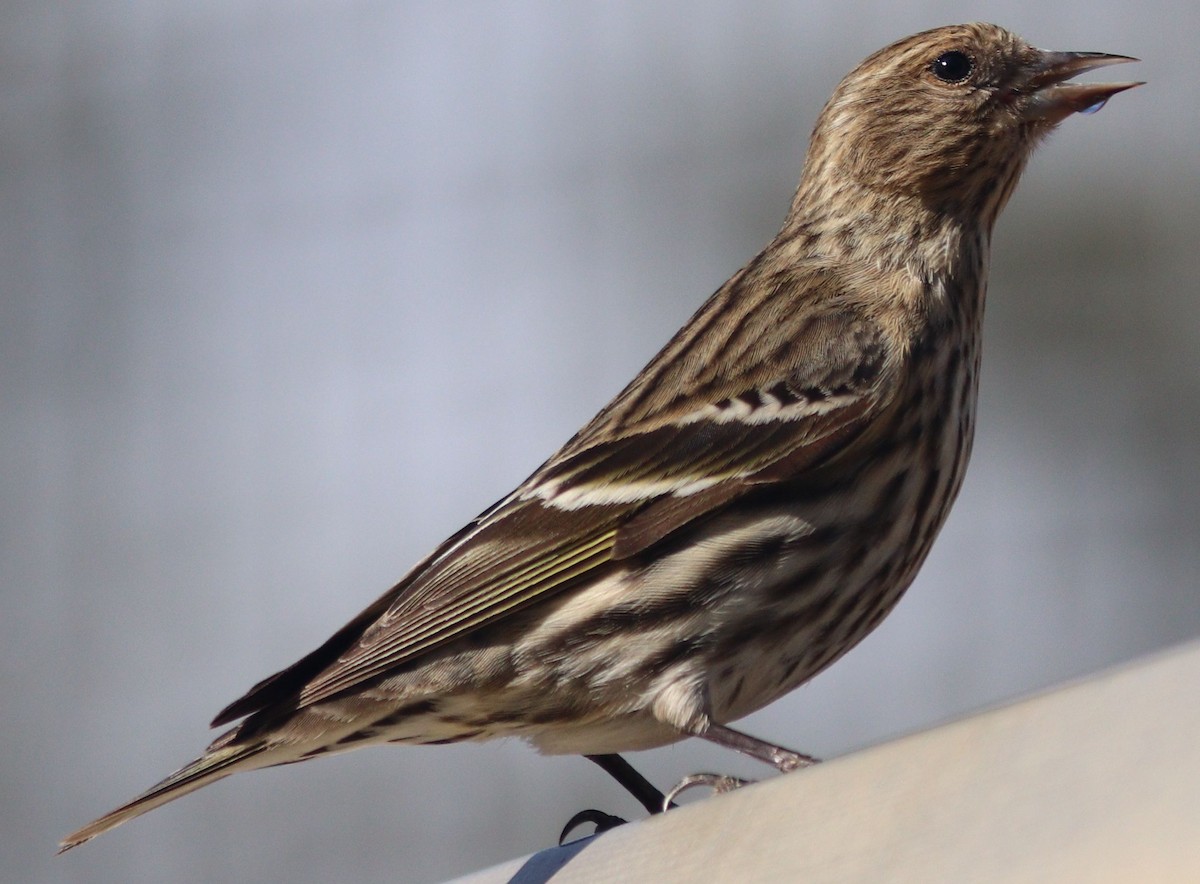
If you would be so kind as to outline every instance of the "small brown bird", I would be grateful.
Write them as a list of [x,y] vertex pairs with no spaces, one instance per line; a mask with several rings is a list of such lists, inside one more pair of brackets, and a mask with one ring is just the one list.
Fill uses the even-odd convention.
[[585,753],[653,808],[663,797],[613,753],[650,748],[694,735],[749,754],[787,771],[813,760],[726,726],[807,681],[858,643],[891,611],[924,560],[961,485],[972,445],[990,234],[1036,143],[1066,116],[1090,111],[1134,84],[1065,83],[1080,72],[1135,59],[1107,54],[1041,51],[993,24],[966,24],[917,33],[870,56],[840,83],[816,123],[801,181],[782,229],[768,246],[715,293],[624,391],[519,487],[443,543],[395,586],[311,654],[265,680],[217,715],[214,726],[245,719],[217,738],[201,756],[142,795],[64,839],[62,850],[230,774],[381,743],[423,744],[517,736],[546,753]]

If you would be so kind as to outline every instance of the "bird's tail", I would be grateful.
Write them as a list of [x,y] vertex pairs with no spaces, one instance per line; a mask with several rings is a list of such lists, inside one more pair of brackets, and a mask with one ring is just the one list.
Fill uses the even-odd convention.
[[236,745],[221,745],[226,741],[220,737],[203,756],[186,765],[132,800],[69,835],[60,842],[58,853],[62,853],[87,841],[106,831],[162,805],[240,770],[265,766],[262,759],[255,758],[268,749],[271,744],[264,742]]

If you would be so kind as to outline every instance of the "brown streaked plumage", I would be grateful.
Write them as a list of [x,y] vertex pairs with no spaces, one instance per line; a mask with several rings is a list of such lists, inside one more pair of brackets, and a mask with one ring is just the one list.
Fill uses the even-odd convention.
[[773,243],[723,285],[622,393],[518,488],[445,542],[386,594],[307,657],[260,683],[216,716],[214,726],[242,719],[192,762],[147,792],[63,840],[64,850],[163,803],[234,772],[292,762],[374,743],[428,743],[519,735],[543,751],[593,755],[628,785],[609,755],[699,735],[789,770],[811,760],[725,726],[806,681],[856,644],[892,609],[919,569],[960,487],[971,449],[990,234],[1036,142],[1068,114],[1091,108],[1132,84],[1067,84],[1077,73],[1130,58],[1092,53],[1046,53],[993,25],[973,24],[934,29],[900,41],[870,56],[838,86],[817,122],[801,180],[785,223]]

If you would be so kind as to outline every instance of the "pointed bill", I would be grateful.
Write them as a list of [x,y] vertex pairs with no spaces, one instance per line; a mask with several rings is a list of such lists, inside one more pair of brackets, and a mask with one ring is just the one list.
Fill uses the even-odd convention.
[[1139,81],[1116,83],[1071,83],[1065,82],[1078,75],[1104,66],[1139,61],[1134,57],[1093,52],[1043,52],[1040,61],[1026,84],[1033,89],[1023,113],[1027,119],[1055,124],[1073,113],[1090,113],[1100,109],[1107,100],[1117,93],[1143,84]]

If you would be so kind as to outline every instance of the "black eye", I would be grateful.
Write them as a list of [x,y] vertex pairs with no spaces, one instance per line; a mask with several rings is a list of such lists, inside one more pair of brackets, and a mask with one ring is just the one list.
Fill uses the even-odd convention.
[[930,67],[931,72],[939,79],[949,83],[956,83],[966,79],[972,72],[974,65],[973,60],[963,52],[955,50],[946,52],[938,56],[932,63]]

